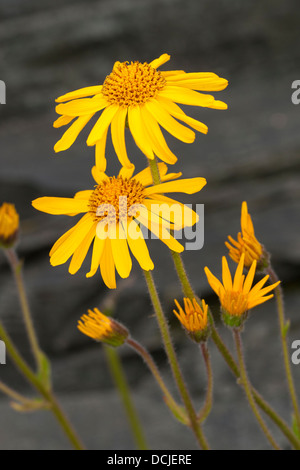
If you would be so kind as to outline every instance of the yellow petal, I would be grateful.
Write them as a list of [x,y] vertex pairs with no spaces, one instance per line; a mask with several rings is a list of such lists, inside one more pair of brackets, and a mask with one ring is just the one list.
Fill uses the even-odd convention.
[[126,238],[126,234],[121,224],[116,225],[116,230],[109,228],[109,237],[111,241],[112,252],[115,265],[120,277],[124,278],[128,277],[131,271],[132,265],[132,261],[129,252]]
[[183,251],[184,251],[184,247],[174,238],[172,236],[162,225],[155,224],[149,220],[151,218],[149,217],[145,218],[140,215],[136,217],[136,220],[146,227],[157,237],[162,241],[172,250],[179,253]]
[[[244,261],[245,257],[243,253],[242,255],[239,264],[238,264],[234,278],[233,285],[233,290],[236,291],[241,290],[242,286],[241,285],[241,281],[244,265]],[[248,275],[249,277],[249,272]]]
[[161,126],[165,128],[168,132],[180,140],[186,143],[190,143],[194,142],[195,138],[195,134],[192,130],[187,128],[181,124],[176,121],[155,99],[150,100],[144,105]]
[[142,269],[148,271],[154,269],[154,265],[150,257],[147,245],[145,241],[141,230],[139,226],[133,221],[127,226],[127,239],[129,247],[133,255],[136,259],[140,265]]
[[54,148],[55,152],[58,152],[63,151],[69,148],[74,142],[81,131],[92,117],[93,117],[93,114],[88,114],[90,115],[78,117],[75,122],[71,124],[71,125],[68,129],[63,135],[61,139],[55,144]]
[[222,259],[222,279],[225,290],[232,290],[232,279],[230,271],[228,265],[227,260],[225,256],[223,256]]
[[82,217],[68,237],[62,242],[51,256],[50,261],[51,265],[56,266],[65,263],[75,251],[90,230],[94,223],[94,222],[90,214],[86,214],[86,215]]
[[169,164],[173,164],[177,162],[177,157],[172,153],[167,144],[159,126],[157,122],[149,111],[148,111],[145,106],[141,110],[141,115],[144,125],[144,127],[148,135],[148,137],[152,144],[153,150],[158,157],[162,160]]
[[74,99],[82,98],[83,97],[95,95],[101,92],[102,88],[102,85],[98,86],[92,86],[79,89],[65,94],[56,99],[55,101],[60,103],[61,102],[68,101]]
[[69,266],[69,273],[71,274],[75,274],[80,268],[87,254],[91,244],[95,236],[96,227],[97,223],[95,222],[92,226],[87,234],[83,240],[80,244],[76,249],[72,257],[71,262]]
[[132,165],[128,158],[126,149],[125,140],[125,123],[127,115],[127,108],[120,107],[114,116],[111,123],[111,128],[112,142],[117,155],[121,164],[129,169]]
[[174,117],[184,122],[192,127],[198,131],[206,134],[208,132],[208,128],[206,125],[199,121],[186,115],[180,108],[180,107],[173,102],[167,99],[162,97],[158,97],[157,99],[166,110],[168,112]]
[[209,283],[211,287],[218,296],[222,295],[224,292],[224,288],[220,281],[215,277],[207,267],[205,267],[204,270],[207,277],[208,283]]
[[54,120],[53,127],[55,128],[59,128],[70,123],[74,118],[74,116],[70,116],[62,115],[55,121]]
[[158,58],[153,60],[149,65],[150,65],[154,68],[158,68],[159,67],[165,63],[170,60],[171,56],[168,54],[164,53]]
[[88,211],[88,199],[73,198],[51,197],[42,197],[35,199],[32,203],[33,207],[43,212],[55,215],[59,215],[73,213],[80,213]]
[[105,239],[102,239],[96,236],[94,240],[93,250],[92,255],[91,267],[90,271],[86,275],[87,278],[94,276],[100,264],[100,260],[102,255],[105,244]]
[[87,145],[90,146],[94,145],[95,143],[101,139],[102,139],[110,124],[119,107],[118,105],[111,105],[107,107],[106,107],[97,121],[88,137],[87,141]]
[[80,116],[88,114],[93,114],[101,110],[109,105],[106,99],[101,97],[97,96],[93,98],[86,98],[80,99],[57,105],[55,109],[58,114],[70,116]]
[[102,255],[100,262],[100,269],[103,280],[107,287],[111,289],[116,289],[115,268],[113,257],[111,246],[111,242],[109,238],[106,238],[104,247]]
[[95,143],[95,164],[99,171],[104,172],[105,172],[107,164],[106,157],[105,158],[106,142],[107,138],[108,128],[107,128],[102,137],[102,138]]
[[132,163],[130,167],[122,167],[119,173],[119,177],[120,176],[125,179],[130,179],[134,173],[135,167]]
[[167,85],[159,92],[159,96],[161,96],[181,104],[191,105],[196,106],[206,107],[214,102],[214,98],[212,95],[204,94],[185,88],[175,86],[171,85]]
[[213,109],[225,110],[228,109],[228,105],[225,103],[221,101],[217,100],[213,101],[213,102],[208,104],[207,107]]
[[129,127],[136,144],[147,157],[147,158],[152,159],[154,158],[152,147],[146,134],[144,129],[140,110],[140,106],[130,106],[128,109],[128,121]]
[[104,171],[100,171],[97,166],[93,166],[92,171],[92,175],[94,179],[98,185],[102,183],[104,181],[109,181],[109,178]]
[[74,226],[61,236],[55,243],[52,247],[49,254],[50,256],[50,258],[59,247],[70,235],[75,229],[76,226]]
[[206,184],[206,179],[201,177],[195,177],[197,178],[184,179],[180,180],[172,181],[149,187],[145,189],[145,194],[148,195],[159,193],[178,192],[182,192],[188,194],[192,194],[197,192],[201,190]]
[[256,261],[253,261],[246,278],[243,288],[243,292],[244,294],[249,293],[250,290],[252,285],[255,273],[256,267]]

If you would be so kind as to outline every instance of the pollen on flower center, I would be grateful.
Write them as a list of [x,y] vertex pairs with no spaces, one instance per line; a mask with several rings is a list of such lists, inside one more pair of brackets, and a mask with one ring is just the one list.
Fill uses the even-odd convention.
[[131,105],[140,105],[152,98],[165,86],[166,81],[160,72],[146,62],[143,63],[137,62],[117,62],[114,67],[112,73],[106,77],[103,85],[102,92],[109,102],[117,104],[120,106],[127,107]]
[[116,177],[112,177],[98,185],[91,195],[89,202],[90,213],[93,215],[95,221],[100,221],[106,216],[109,222],[117,222],[121,219],[127,219],[130,207],[136,204],[142,204],[145,196],[144,191],[144,186],[134,179],[129,179],[120,176]]
[[240,291],[226,291],[223,299],[222,300],[222,306],[225,311],[231,315],[236,316],[240,316],[244,314],[248,309],[248,294],[245,294]]

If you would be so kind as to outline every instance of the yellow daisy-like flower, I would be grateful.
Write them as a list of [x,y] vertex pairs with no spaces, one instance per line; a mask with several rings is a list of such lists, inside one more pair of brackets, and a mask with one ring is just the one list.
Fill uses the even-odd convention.
[[16,210],[14,205],[9,203],[4,202],[0,208],[0,246],[7,248],[13,246],[17,238],[18,233],[19,229],[19,216]]
[[244,200],[242,204],[241,215],[241,228],[242,232],[238,232],[237,241],[230,236],[228,238],[231,244],[226,241],[225,244],[229,251],[229,256],[238,264],[243,253],[245,256],[245,267],[250,268],[250,267],[255,259],[257,262],[257,267],[259,270],[268,266],[268,256],[264,248],[255,236],[254,228],[250,214],[248,212],[247,204]]
[[229,82],[213,73],[186,73],[182,70],[164,71],[157,71],[158,67],[167,62],[170,58],[169,54],[164,54],[150,63],[130,62],[116,62],[111,73],[106,78],[103,85],[93,86],[81,89],[66,94],[55,100],[59,103],[55,111],[61,115],[54,123],[54,128],[72,124],[53,148],[57,152],[65,150],[72,145],[83,128],[97,112],[104,110],[92,129],[87,140],[89,146],[96,146],[96,165],[102,171],[106,170],[105,148],[108,129],[111,125],[111,134],[114,147],[122,166],[129,167],[131,166],[126,150],[125,139],[125,127],[128,126],[137,145],[149,159],[153,159],[155,155],[168,164],[174,164],[178,158],[173,154],[167,145],[160,126],[180,140],[187,143],[192,143],[195,138],[195,132],[177,121],[181,121],[199,132],[208,133],[206,125],[186,115],[176,103],[218,109],[227,109],[227,105],[220,101],[215,100],[213,96],[197,91],[217,91],[225,89]]
[[115,347],[121,346],[125,342],[129,335],[128,331],[125,327],[115,320],[105,315],[96,308],[93,310],[88,310],[88,315],[83,315],[78,322],[78,329],[84,334],[94,339],[108,344]]
[[253,287],[252,286],[257,264],[256,260],[254,260],[246,277],[243,273],[245,255],[242,254],[235,273],[234,280],[232,279],[226,258],[223,255],[222,262],[222,278],[223,284],[213,275],[206,266],[205,271],[209,284],[218,296],[222,307],[223,319],[230,326],[239,326],[246,317],[249,310],[256,306],[265,302],[274,296],[273,294],[265,295],[272,291],[280,282],[280,281],[263,288],[270,275],[267,275],[263,278]]
[[85,213],[77,224],[68,231],[55,243],[50,252],[50,263],[54,266],[64,264],[72,256],[68,271],[74,275],[80,268],[93,241],[94,241],[91,268],[86,277],[94,276],[100,266],[101,275],[106,285],[110,288],[116,288],[115,267],[122,278],[127,278],[131,272],[132,262],[129,249],[144,270],[150,270],[154,268],[140,225],[144,226],[153,234],[164,242],[168,247],[176,252],[182,252],[184,247],[170,234],[170,230],[178,230],[188,226],[193,226],[198,220],[198,215],[190,208],[174,200],[163,195],[163,193],[178,192],[192,194],[201,190],[206,183],[205,178],[180,179],[174,182],[181,174],[167,173],[167,166],[163,163],[159,163],[159,170],[162,183],[154,187],[149,167],[132,177],[135,168],[127,169],[123,167],[117,177],[110,177],[93,166],[92,173],[97,185],[94,189],[79,192],[72,198],[50,197],[43,197],[35,200],[31,203],[36,209],[51,214],[63,214],[72,216],[81,213]]
[[207,316],[208,310],[208,306],[203,299],[201,307],[194,297],[192,301],[188,298],[184,298],[184,308],[182,308],[176,299],[174,300],[178,310],[178,312],[174,309],[173,311],[191,338],[197,342],[204,341],[206,340],[209,332],[208,327],[208,320]]

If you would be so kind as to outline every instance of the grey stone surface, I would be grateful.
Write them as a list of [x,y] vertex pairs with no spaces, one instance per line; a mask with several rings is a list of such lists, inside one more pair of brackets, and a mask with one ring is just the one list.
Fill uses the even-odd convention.
[[[285,290],[287,312],[292,321],[289,341],[300,338],[299,305],[299,264],[300,260],[299,225],[299,153],[300,149],[299,116],[300,107],[291,103],[291,82],[299,78],[299,10],[297,0],[262,2],[157,0],[98,1],[66,0],[59,2],[28,0],[0,1],[1,28],[0,77],[7,84],[7,104],[0,107],[0,200],[15,202],[22,219],[22,236],[18,251],[25,260],[26,285],[42,347],[52,360],[54,387],[89,448],[126,449],[134,448],[119,400],[112,383],[101,348],[80,334],[76,328],[77,319],[89,308],[103,305],[109,295],[100,278],[85,279],[85,273],[89,268],[89,258],[76,276],[68,275],[67,265],[56,268],[50,267],[48,255],[51,245],[72,223],[71,218],[50,216],[34,211],[30,200],[43,195],[71,196],[80,189],[87,189],[94,184],[90,174],[94,152],[85,146],[86,129],[69,151],[56,155],[52,149],[62,132],[51,125],[55,118],[54,99],[66,91],[102,82],[116,60],[151,60],[166,51],[171,54],[170,68],[183,68],[188,71],[213,71],[229,79],[229,89],[216,94],[230,105],[228,111],[220,111],[189,108],[189,114],[209,125],[208,136],[198,134],[194,145],[183,144],[168,136],[169,145],[179,157],[174,171],[184,170],[184,176],[205,176],[208,184],[198,195],[181,199],[188,203],[205,203],[205,243],[201,252],[186,251],[184,258],[193,286],[214,306],[215,301],[202,271],[206,264],[218,276],[221,271],[221,256],[226,253],[223,240],[239,231],[240,203],[246,199],[259,238],[269,250]],[[213,448],[256,449],[268,447],[245,403],[245,398],[212,344],[211,350],[215,375],[214,410],[204,426]],[[281,352],[278,344],[275,305],[273,301],[253,311],[244,335],[248,369],[253,382],[289,422],[291,413],[283,373]],[[165,449],[194,449],[193,439],[183,426],[173,421],[142,361],[123,347],[120,352],[151,447]],[[116,298],[116,315],[153,354],[175,393],[142,275],[135,264],[130,280],[119,283]],[[197,348],[189,343],[172,317],[173,299],[180,291],[168,252],[159,241],[150,241],[150,251],[158,268],[154,273],[163,303],[170,319],[179,356],[196,402],[200,406],[204,391],[203,369]],[[68,444],[47,412],[26,415],[14,413],[3,396],[1,403],[0,449],[65,449]],[[13,283],[4,259],[0,253],[0,315],[27,360],[31,359]],[[27,385],[9,362],[0,368],[0,379],[24,392],[29,393]],[[144,164],[143,157],[128,134],[128,149],[140,170]],[[117,159],[109,142],[108,149],[110,173],[119,170]],[[297,388],[300,389],[300,366],[293,366]],[[229,331],[222,329],[227,342],[233,350]],[[276,434],[283,447],[287,445],[280,435]]]

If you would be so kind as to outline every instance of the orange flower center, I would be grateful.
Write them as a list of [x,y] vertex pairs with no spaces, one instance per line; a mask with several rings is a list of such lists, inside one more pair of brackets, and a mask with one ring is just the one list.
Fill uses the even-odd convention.
[[117,177],[112,177],[98,185],[91,195],[89,202],[90,212],[93,216],[95,221],[99,221],[106,217],[107,217],[109,223],[117,223],[120,219],[124,220],[128,218],[128,212],[131,206],[142,204],[145,197],[144,186],[134,179],[129,179],[119,176]]
[[129,63],[130,62],[117,62],[114,67],[110,75],[107,76],[103,84],[102,93],[110,103],[125,107],[132,105],[141,105],[150,99],[156,96],[157,92],[165,86],[166,81],[160,72],[147,63],[141,63],[137,61]]

